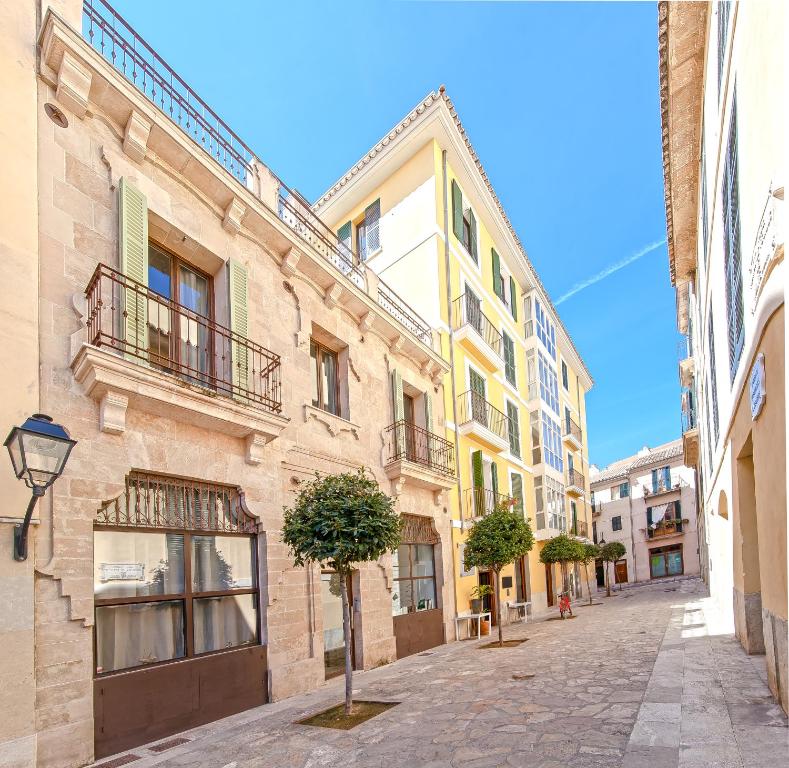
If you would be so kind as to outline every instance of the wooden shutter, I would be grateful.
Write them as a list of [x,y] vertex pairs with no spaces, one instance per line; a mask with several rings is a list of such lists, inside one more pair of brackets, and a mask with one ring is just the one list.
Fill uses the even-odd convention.
[[406,432],[405,415],[402,377],[396,369],[391,371],[391,386],[392,392],[393,414],[394,420],[397,424],[394,435],[396,443],[396,455],[401,458],[404,458],[406,453]]
[[234,333],[234,337],[231,343],[231,379],[234,395],[242,397],[244,393],[251,389],[249,378],[249,350],[246,344],[240,344],[235,335],[246,340],[248,333],[248,279],[246,267],[232,259],[228,263],[228,279],[230,310],[230,328]]
[[380,199],[378,199],[366,208],[365,213],[366,249],[366,254],[360,254],[360,258],[364,258],[380,249]]
[[482,489],[484,486],[484,478],[483,469],[482,452],[479,450],[472,452],[472,481],[474,489]]
[[498,478],[497,465],[494,461],[491,465],[491,488],[493,495],[493,501],[494,505],[498,503]]
[[658,488],[658,469],[652,469],[651,474],[652,489],[653,493],[657,492]]
[[424,395],[425,421],[425,429],[429,432],[433,432],[433,418],[432,397],[430,393],[426,392]]
[[461,191],[456,181],[452,179],[452,200],[453,222],[453,231],[456,237],[462,242],[463,238],[463,204]]
[[513,509],[525,517],[525,512],[523,498],[523,486],[522,477],[518,474],[510,474],[511,486],[511,495],[516,501]]
[[340,227],[337,234],[338,239],[345,256],[352,262],[352,221],[348,221]]
[[[148,281],[148,228],[147,201],[145,195],[122,176],[119,185],[119,233],[120,267],[122,274],[147,287]],[[142,294],[131,290],[124,290],[122,297],[124,316],[120,321],[122,325],[121,331],[130,357],[145,357],[148,346],[148,301]]]
[[491,249],[492,272],[493,276],[493,285],[494,293],[502,300],[504,300],[503,289],[503,282],[500,267],[500,258],[495,249]]
[[651,528],[653,522],[652,519],[652,507],[647,507],[646,513],[647,517],[647,528]]
[[520,445],[519,422],[518,408],[515,404],[508,402],[507,405],[508,427],[508,432],[510,451],[514,456],[520,456]]
[[518,318],[517,309],[517,305],[516,284],[514,279],[511,275],[509,279],[510,283],[510,298],[511,304],[510,308],[513,319],[517,322]]
[[473,211],[469,210],[470,228],[470,252],[475,262],[478,262],[477,237],[477,232],[476,219],[473,213]]
[[505,373],[505,377],[511,384],[516,385],[515,353],[513,340],[505,333],[502,334],[504,351]]

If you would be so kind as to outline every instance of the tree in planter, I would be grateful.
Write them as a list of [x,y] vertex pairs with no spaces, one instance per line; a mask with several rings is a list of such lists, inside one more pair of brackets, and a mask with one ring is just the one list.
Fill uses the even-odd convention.
[[600,550],[600,556],[605,564],[606,596],[611,597],[610,574],[610,563],[620,560],[626,554],[626,548],[621,542],[615,541],[605,544]]
[[375,481],[360,468],[358,472],[321,476],[303,486],[292,508],[284,509],[282,536],[292,555],[296,566],[324,564],[336,571],[339,577],[343,616],[343,632],[345,647],[345,714],[350,716],[352,707],[352,679],[350,609],[348,603],[347,578],[351,574],[353,564],[374,561],[387,552],[395,552],[400,542],[401,519],[394,509],[394,500],[382,492]]
[[584,566],[585,573],[589,598],[589,605],[592,605],[593,601],[591,590],[589,572],[589,565],[597,559],[600,555],[600,549],[596,544],[590,543],[582,544],[583,548],[583,557],[579,560]]
[[581,561],[583,557],[583,544],[565,533],[551,539],[545,544],[540,553],[540,561],[545,564],[559,563],[562,575],[563,592],[567,592],[569,588],[569,580],[567,568],[568,563]]
[[503,637],[500,592],[500,573],[502,568],[527,554],[533,548],[534,538],[529,523],[519,514],[512,511],[510,504],[499,504],[492,512],[475,522],[470,531],[465,544],[464,559],[466,567],[488,568],[494,572],[499,646],[503,648]]

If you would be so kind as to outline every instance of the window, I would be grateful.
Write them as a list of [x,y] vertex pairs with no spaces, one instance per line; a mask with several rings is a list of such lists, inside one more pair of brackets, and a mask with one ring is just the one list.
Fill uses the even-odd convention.
[[612,531],[622,531],[622,521],[621,516],[613,516],[612,519]]
[[736,374],[744,343],[744,320],[743,287],[740,245],[740,225],[738,179],[737,140],[737,111],[735,94],[732,104],[722,188],[722,205],[724,241],[727,321],[728,327],[730,380],[733,381]]
[[629,484],[626,480],[625,482],[611,488],[611,496],[612,500],[616,500],[622,498],[627,498],[629,495]]
[[310,341],[312,393],[312,405],[340,417],[339,379],[337,353],[325,347],[314,340]]
[[452,183],[453,229],[456,238],[462,243],[473,259],[478,264],[476,217],[470,207],[465,208],[461,191],[457,183],[453,178]]
[[534,479],[535,495],[535,527],[537,531],[547,528],[563,531],[567,529],[567,518],[565,508],[565,502],[564,485],[545,475],[536,475]]
[[718,92],[720,101],[721,90],[727,40],[728,36],[728,25],[731,6],[731,0],[720,0],[718,4],[718,48],[717,52],[718,56]]
[[381,249],[380,230],[380,199],[377,199],[365,209],[364,217],[355,224],[355,243],[353,238],[354,226],[350,220],[339,228],[337,235],[341,248],[344,252],[349,262],[356,263],[365,261]]
[[259,643],[255,522],[244,514],[237,489],[190,481],[139,474],[129,475],[126,494],[103,506],[97,516],[94,543],[95,671],[98,675]]
[[556,359],[555,336],[555,326],[550,321],[539,300],[535,299],[535,315],[538,337],[545,347],[550,355],[551,359]]
[[549,416],[543,412],[541,415],[544,461],[559,472],[563,472],[563,463],[560,431],[558,423]]
[[515,456],[520,457],[520,442],[519,417],[518,406],[507,400],[506,407],[508,422],[508,432],[510,453]]
[[392,560],[394,585],[392,593],[392,615],[396,616],[417,611],[430,610],[437,608],[434,557],[434,548],[432,544],[401,544],[393,555]]
[[706,156],[704,136],[704,124],[702,130],[701,167],[700,173],[701,175],[701,209],[702,257],[699,261],[703,270],[704,266],[705,268],[708,240],[708,200],[707,183]]
[[510,493],[515,502],[513,506],[513,511],[516,512],[525,517],[525,511],[523,495],[523,486],[522,477],[519,473],[510,472]]
[[513,340],[504,332],[502,332],[505,369],[505,376],[507,381],[514,386],[517,386],[515,359],[515,350]]
[[717,446],[719,435],[719,420],[717,390],[717,373],[715,357],[714,326],[713,313],[710,307],[708,322],[708,339],[709,377],[710,386],[709,391],[711,398],[712,414],[712,422],[714,441],[714,445]]
[[558,381],[557,376],[554,368],[541,351],[538,355],[538,364],[540,388],[540,394],[543,401],[559,416]]
[[565,361],[562,359],[561,366],[561,371],[563,388],[567,391],[569,388],[568,369]]
[[652,489],[653,493],[657,493],[658,491],[670,489],[671,485],[670,467],[666,466],[658,469],[653,469],[651,473]]

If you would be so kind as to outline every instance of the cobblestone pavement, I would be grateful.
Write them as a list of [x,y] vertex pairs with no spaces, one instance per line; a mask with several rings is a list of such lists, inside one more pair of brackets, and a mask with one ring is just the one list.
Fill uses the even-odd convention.
[[702,767],[775,768],[789,764],[786,717],[770,696],[765,680],[764,657],[747,657],[731,634],[716,635],[701,582],[694,579],[628,589],[594,607],[577,606],[575,620],[541,621],[507,628],[508,637],[528,637],[521,647],[481,650],[476,640],[447,645],[353,677],[356,697],[402,703],[348,732],[298,725],[294,722],[342,700],[342,678],[331,681],[316,691],[252,710],[186,733],[189,742],[156,754],[143,747],[132,751],[141,759],[128,763],[133,768],[196,766],[202,768],[362,768],[485,768],[495,766],[613,768]]

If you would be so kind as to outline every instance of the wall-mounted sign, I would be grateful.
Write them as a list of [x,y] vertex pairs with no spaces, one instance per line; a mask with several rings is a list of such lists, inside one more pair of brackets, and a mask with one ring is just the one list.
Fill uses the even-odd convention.
[[100,571],[100,577],[102,582],[117,580],[133,580],[140,581],[144,580],[144,563],[101,563],[99,567]]
[[764,360],[764,354],[760,353],[757,357],[752,368],[749,379],[750,385],[750,400],[752,419],[756,420],[762,411],[766,397],[766,388]]

